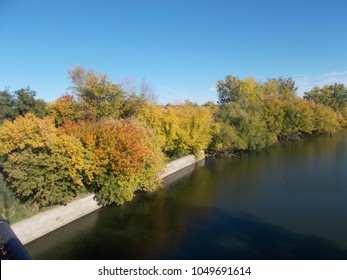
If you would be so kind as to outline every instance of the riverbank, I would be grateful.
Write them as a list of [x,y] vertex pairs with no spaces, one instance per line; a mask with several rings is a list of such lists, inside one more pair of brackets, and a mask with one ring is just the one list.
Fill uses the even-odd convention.
[[[201,160],[197,165],[204,166],[185,176],[181,174],[193,169],[194,165],[170,176],[165,179],[165,188],[153,194],[137,195],[136,201],[122,207],[106,207],[30,243],[25,246],[34,260],[55,260],[118,260],[223,259],[227,260],[248,259],[299,259],[347,259],[347,230],[346,225],[347,201],[347,171],[347,130],[336,132],[333,136],[307,137],[301,141],[278,143],[269,148],[256,152],[241,153],[239,159],[208,159],[205,165]],[[172,177],[177,178],[170,184]]]
[[[55,230],[88,214],[101,208],[101,207],[94,198],[96,195],[92,194],[88,196],[70,203],[64,206],[59,206],[41,213],[17,223],[10,225],[12,229],[23,244],[26,244]],[[205,157],[203,153],[197,157],[190,155],[168,163],[160,175],[162,179],[176,172],[196,163]]]

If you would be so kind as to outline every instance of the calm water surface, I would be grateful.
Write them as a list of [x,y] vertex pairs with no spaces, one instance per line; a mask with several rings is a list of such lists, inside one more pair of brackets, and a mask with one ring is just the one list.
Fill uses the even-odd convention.
[[291,143],[281,143],[256,153],[244,154],[238,159],[209,159],[195,167],[188,168],[168,178],[165,188],[151,194],[138,194],[133,202],[120,206],[107,207],[82,218],[27,245],[26,248],[35,259],[347,259],[347,131],[345,130],[334,135],[308,138],[302,141]]

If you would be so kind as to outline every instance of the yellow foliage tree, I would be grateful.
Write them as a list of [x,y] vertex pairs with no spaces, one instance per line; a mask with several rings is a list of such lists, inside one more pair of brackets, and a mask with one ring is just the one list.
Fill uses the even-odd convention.
[[81,142],[75,138],[63,133],[55,127],[53,119],[48,117],[41,119],[30,113],[26,115],[17,117],[13,122],[7,121],[0,127],[0,153],[4,159],[3,168],[4,176],[10,185],[21,200],[31,200],[41,206],[59,204],[63,204],[69,201],[72,197],[85,190],[84,182],[92,178],[90,155],[84,148]]
[[148,104],[140,114],[139,118],[148,124],[155,132],[159,140],[162,150],[170,157],[174,158],[189,154],[198,154],[201,150],[205,150],[208,146],[212,138],[213,131],[216,129],[215,123],[211,108],[207,106],[180,105],[168,106],[165,107],[152,104]]

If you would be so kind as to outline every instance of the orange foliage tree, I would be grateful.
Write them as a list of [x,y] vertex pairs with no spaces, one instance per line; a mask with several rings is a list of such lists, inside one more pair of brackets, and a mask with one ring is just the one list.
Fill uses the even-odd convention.
[[135,191],[140,190],[150,191],[156,189],[160,184],[159,173],[162,167],[163,161],[163,156],[150,129],[146,128],[142,123],[135,119],[121,120],[114,120],[110,118],[92,122],[80,122],[74,125],[65,127],[69,134],[73,135],[81,140],[87,150],[93,154],[94,174],[90,185],[97,194],[98,198],[102,204],[107,204],[114,203],[121,204],[132,199]]

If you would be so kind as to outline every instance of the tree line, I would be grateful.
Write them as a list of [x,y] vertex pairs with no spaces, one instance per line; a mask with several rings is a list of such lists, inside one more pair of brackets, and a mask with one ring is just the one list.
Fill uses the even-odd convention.
[[294,140],[312,134],[332,133],[346,125],[347,113],[347,90],[343,84],[336,84],[320,88],[315,86],[311,91],[305,93],[303,99],[297,96],[297,88],[292,78],[272,78],[263,83],[251,78],[242,79],[232,76],[228,76],[216,83],[218,94],[218,106],[212,105],[216,107],[214,115],[219,128],[219,132],[214,134],[210,147],[213,151],[232,153],[239,150],[257,150],[273,144],[280,140]]
[[206,150],[213,154],[231,154],[244,150],[259,150],[280,140],[293,140],[310,134],[333,133],[347,124],[347,90],[343,84],[337,84],[320,87],[315,87],[301,98],[297,96],[295,82],[290,78],[269,79],[265,82],[260,82],[252,78],[241,79],[230,75],[216,82],[219,103],[208,102],[202,106],[187,101],[179,105],[159,105],[155,103],[151,87],[146,82],[138,86],[134,84],[115,84],[108,75],[97,73],[79,66],[68,71],[72,94],[67,94],[52,102],[46,102],[35,98],[36,93],[28,87],[11,93],[7,90],[0,91],[0,178],[2,191],[7,196],[12,195],[22,203],[31,203],[40,207],[68,203],[74,197],[85,192],[94,192],[99,202],[106,205],[113,203],[121,204],[132,199],[136,190],[151,191],[161,186],[160,171],[168,160],[181,157],[188,154],[197,154],[202,150]]

